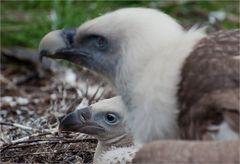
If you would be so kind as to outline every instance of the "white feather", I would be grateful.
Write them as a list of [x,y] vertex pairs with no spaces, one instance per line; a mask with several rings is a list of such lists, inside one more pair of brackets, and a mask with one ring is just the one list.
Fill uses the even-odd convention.
[[[136,19],[132,18],[133,22],[137,25],[134,34],[140,34],[136,36],[129,33],[129,40],[127,40],[127,45],[123,46],[123,57],[122,66],[118,73],[116,81],[117,88],[127,105],[129,110],[128,123],[137,141],[145,143],[157,139],[168,139],[177,137],[177,125],[176,120],[178,112],[177,105],[177,87],[181,79],[180,75],[182,66],[185,60],[189,55],[196,43],[205,36],[202,30],[192,30],[188,32],[183,30],[181,26],[173,19],[164,13],[153,10],[146,9],[143,11],[140,9],[135,9],[136,15],[135,13]],[[125,14],[133,17],[135,15],[129,14],[127,10]]]
[[139,147],[137,146],[132,146],[128,147],[123,147],[117,148],[113,147],[108,151],[107,151],[98,157],[94,163],[99,164],[123,164],[130,163],[135,156],[135,154],[139,149]]
[[225,122],[223,122],[219,125],[212,125],[208,127],[208,130],[211,131],[216,131],[212,133],[211,132],[211,136],[212,136],[214,140],[239,140],[239,134],[238,134],[230,128],[228,124]]

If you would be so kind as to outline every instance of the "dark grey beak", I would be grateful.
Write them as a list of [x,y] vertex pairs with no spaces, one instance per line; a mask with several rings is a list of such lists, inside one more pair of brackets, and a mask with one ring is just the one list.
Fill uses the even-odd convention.
[[85,108],[81,109],[75,111],[68,114],[60,120],[59,131],[64,131],[79,132],[88,134],[93,135],[100,133],[98,132],[103,132],[105,131],[103,127],[99,125],[96,121],[92,120],[92,113],[89,106]]
[[43,57],[57,58],[62,59],[66,58],[65,57],[65,54],[67,54],[71,53],[73,47],[74,39],[74,38],[76,34],[76,29],[74,28],[70,28],[68,29],[58,30],[50,32],[44,36],[39,45],[39,57],[41,61]]

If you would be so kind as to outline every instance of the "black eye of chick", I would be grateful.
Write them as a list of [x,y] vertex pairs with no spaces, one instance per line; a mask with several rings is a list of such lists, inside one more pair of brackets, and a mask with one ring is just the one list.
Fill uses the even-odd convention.
[[117,122],[118,119],[116,115],[111,113],[108,113],[105,115],[105,119],[107,122],[112,124]]

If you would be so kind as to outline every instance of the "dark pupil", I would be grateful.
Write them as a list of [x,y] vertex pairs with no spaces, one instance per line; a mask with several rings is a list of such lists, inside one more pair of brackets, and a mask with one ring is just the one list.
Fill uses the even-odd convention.
[[106,43],[104,39],[105,38],[98,37],[97,40],[97,47],[100,49],[105,49],[106,47]]
[[111,115],[109,113],[107,116],[107,120],[111,122],[114,121],[115,118]]

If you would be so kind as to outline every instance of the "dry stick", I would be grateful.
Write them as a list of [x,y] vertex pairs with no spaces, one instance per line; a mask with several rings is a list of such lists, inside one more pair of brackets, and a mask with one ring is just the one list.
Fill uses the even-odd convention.
[[43,135],[53,134],[49,132],[44,132],[46,133],[38,133],[32,134],[28,136],[26,136],[22,138],[10,141],[12,142],[10,143],[14,143],[12,144],[19,142],[28,140],[32,137],[45,136]]
[[95,98],[101,87],[102,86],[98,86],[97,90],[95,92],[91,98],[89,100],[89,104],[92,104],[92,102]]
[[[18,155],[13,156],[9,156],[3,157],[4,159],[11,158],[17,158],[25,156],[34,155],[40,155],[45,154],[43,155],[48,154],[53,154],[57,152],[40,152],[38,153],[29,153]],[[62,153],[64,153],[63,151]]]
[[89,84],[87,79],[86,84],[86,90],[84,96],[85,97],[87,97],[89,88]]
[[37,78],[38,77],[38,73],[35,72],[33,73],[28,74],[23,77],[21,77],[17,78],[15,82],[14,81],[15,85],[20,85],[27,82],[28,81],[29,81],[34,78]]
[[[59,144],[57,143],[62,144],[70,143],[85,142],[96,143],[96,139],[85,139],[69,140],[61,140],[51,139],[53,140],[49,139],[48,140],[46,139],[34,139],[36,140],[32,140],[22,141],[10,144],[4,147],[1,151],[2,154],[5,150],[10,149],[16,148],[16,146],[15,145],[27,143],[29,143],[29,146],[33,146],[43,144]],[[23,147],[26,147],[26,145],[22,145],[17,148]]]
[[12,143],[4,147],[1,151],[2,154],[5,150],[9,149],[13,149],[11,147],[15,145],[21,144],[24,143],[28,143],[37,142],[37,144],[41,144],[40,141],[46,141],[42,139],[35,139],[37,140],[33,140],[21,141],[14,143]]
[[103,96],[105,92],[105,88],[102,93],[100,95],[96,100],[97,103]]
[[8,143],[7,137],[6,139],[4,132],[3,134],[3,132],[2,127],[0,130],[1,134],[1,138],[0,138],[4,143]]
[[8,145],[8,148],[6,145],[7,148],[5,149],[4,147],[5,150],[2,149],[1,153],[2,153],[7,149],[7,150],[19,148],[24,148],[31,147],[32,148],[37,146],[38,148],[40,144],[41,146],[41,143],[34,143],[36,144],[31,144],[19,145],[15,146],[11,145]]
[[30,127],[15,123],[4,122],[0,122],[1,125],[12,126],[20,128],[20,129],[34,131],[35,129],[31,127]]
[[9,85],[11,88],[16,90],[17,88],[15,84],[10,80],[4,76],[5,75],[0,74],[0,81]]
[[12,126],[18,128],[25,130],[33,131],[38,132],[40,133],[29,135],[31,136],[27,136],[16,140],[11,141],[11,144],[8,145],[4,148],[3,149],[1,152],[11,146],[11,145],[20,143],[26,141],[32,137],[36,136],[40,136],[50,134],[52,134],[52,131],[48,130],[41,130],[30,127],[15,123],[4,122],[0,122],[0,125]]
[[18,89],[18,88],[15,83],[14,83],[3,75],[1,73],[0,76],[0,81],[5,83],[8,84],[9,87],[14,90],[17,90],[22,96],[29,97],[27,93],[25,91],[21,90],[19,90]]
[[2,125],[11,126],[19,128],[25,130],[33,131],[38,132],[44,132],[47,133],[45,132],[50,133],[53,131],[47,130],[41,130],[37,129],[27,126],[16,123],[2,122],[1,120],[0,125]]
[[[11,158],[15,158],[31,155],[35,155],[50,154],[64,154],[67,152],[65,151],[56,151],[58,152],[52,151],[54,152],[42,152],[28,153],[19,155],[11,156],[6,156],[1,158],[4,159]],[[71,150],[71,152],[79,152],[77,151]],[[85,152],[84,150],[83,152]],[[86,152],[88,152],[87,150]]]

